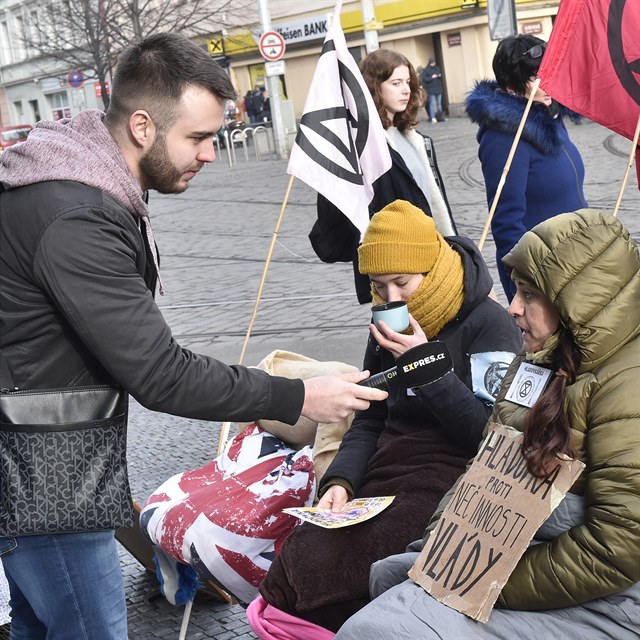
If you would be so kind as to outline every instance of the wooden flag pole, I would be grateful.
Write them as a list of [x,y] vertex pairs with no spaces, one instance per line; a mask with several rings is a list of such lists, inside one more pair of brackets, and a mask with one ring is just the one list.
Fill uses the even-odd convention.
[[[242,349],[237,363],[242,365],[245,354],[251,333],[257,314],[261,297],[278,234],[293,183],[294,177],[295,176],[291,175],[281,207],[280,212],[273,234],[263,271],[261,280],[253,311],[246,333]],[[220,429],[217,456],[222,453],[228,437],[231,423],[229,422],[223,422]]]
[[626,185],[630,170],[633,165],[634,159],[634,155],[636,154],[638,142],[640,135],[640,114],[639,114],[634,135],[632,146],[627,166],[619,192],[613,212],[613,216],[617,217],[618,212]]
[[517,130],[499,182],[482,234],[478,244],[478,249],[481,252],[485,243],[493,216],[499,200],[518,144],[535,95],[541,81],[537,77],[532,86],[524,112]]

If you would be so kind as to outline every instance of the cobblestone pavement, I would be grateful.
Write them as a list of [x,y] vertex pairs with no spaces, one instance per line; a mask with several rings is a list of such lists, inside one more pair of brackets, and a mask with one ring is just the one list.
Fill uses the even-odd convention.
[[[154,230],[162,253],[162,274],[168,294],[158,300],[180,344],[231,363],[238,361],[272,237],[289,180],[284,160],[240,161],[230,169],[224,157],[198,175],[187,192],[178,196],[154,196],[151,203]],[[273,349],[287,349],[320,359],[342,360],[359,366],[367,334],[368,309],[356,304],[350,265],[320,263],[306,238],[315,217],[315,192],[296,179],[283,217],[244,363],[255,364]],[[185,420],[133,407],[128,447],[133,495],[142,502],[161,482],[174,473],[199,466],[215,456],[219,424]],[[476,127],[462,118],[435,125],[423,123],[421,129],[433,137],[448,193],[460,232],[477,240],[481,235],[487,212],[481,170],[477,158]],[[591,206],[613,209],[632,143],[594,123],[585,122],[579,126],[569,125],[570,134],[583,155],[587,172],[586,195]],[[126,582],[131,639],[178,638],[183,609],[174,607],[159,597],[156,581],[123,549],[120,555]],[[214,638],[218,640],[253,638],[242,608],[205,598],[196,601],[186,635],[187,639]],[[640,239],[640,195],[632,170],[619,215],[635,236]],[[483,253],[495,275],[495,263],[493,243],[489,236]]]
[[[251,160],[246,163],[239,153],[239,162],[230,169],[225,157],[203,170],[185,193],[177,196],[152,195],[151,206],[154,231],[162,256],[162,274],[167,294],[157,300],[181,345],[232,364],[238,362],[269,248],[287,186],[286,162],[274,159]],[[359,366],[366,341],[369,309],[356,304],[350,265],[320,263],[306,238],[315,217],[315,193],[295,179],[283,217],[244,364],[253,365],[274,349],[286,349],[324,360],[342,360]],[[203,464],[215,456],[220,424],[178,418],[148,411],[132,402],[129,435],[129,463],[133,495],[141,504],[168,476]],[[487,209],[475,138],[476,126],[462,118],[433,125],[422,122],[421,129],[434,138],[439,163],[460,233],[479,240],[486,219]],[[586,195],[591,206],[613,209],[632,143],[594,123],[585,122],[579,126],[569,124],[570,134],[583,155],[587,172]],[[155,579],[122,546],[119,553],[126,586],[130,639],[179,638],[183,609],[171,605],[161,596]],[[242,607],[198,596],[187,630],[186,639],[214,638],[218,640],[253,638]],[[640,195],[632,170],[619,215],[638,240],[640,236]],[[494,249],[490,236],[483,252],[496,280]]]

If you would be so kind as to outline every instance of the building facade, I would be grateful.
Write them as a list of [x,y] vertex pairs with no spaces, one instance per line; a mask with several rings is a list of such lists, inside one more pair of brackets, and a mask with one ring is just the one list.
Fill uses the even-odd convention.
[[[462,115],[464,97],[477,79],[492,77],[491,63],[498,41],[491,39],[487,10],[487,1],[443,0],[376,0],[372,3],[375,16],[366,26],[376,31],[379,47],[393,49],[405,55],[416,68],[424,66],[432,56],[444,72],[444,103],[451,115]],[[326,33],[327,23],[335,2],[316,0],[310,3],[299,3],[299,6],[313,7],[313,11],[285,17],[272,17],[272,29],[280,33],[285,42],[283,90],[287,98],[293,102],[296,119],[301,116],[309,85]],[[238,30],[226,36],[216,35],[209,41],[209,50],[216,49],[229,63],[234,81],[242,94],[250,87],[264,82],[264,62],[257,48],[260,31]],[[559,2],[541,2],[537,0],[515,0],[517,33],[533,34],[545,40],[549,39],[553,20],[558,10]],[[361,1],[345,2],[342,10],[341,21],[350,51],[358,63],[366,54],[366,37]]]
[[71,68],[63,62],[41,55],[37,42],[46,36],[50,15],[44,13],[41,3],[30,0],[0,0],[0,125],[33,124],[42,119],[58,119],[74,115],[84,108],[102,108],[100,83],[86,79],[82,69]]
[[[364,24],[362,3],[358,0],[344,1],[341,20],[349,48],[358,62],[366,55],[367,32],[375,31],[380,47],[393,49],[403,54],[417,67],[425,65],[432,56],[442,69],[444,78],[443,103],[451,115],[461,115],[464,98],[476,79],[492,77],[491,62],[498,41],[491,39],[486,0],[370,0],[375,17]],[[55,119],[74,115],[84,108],[102,108],[101,85],[94,79],[88,79],[81,69],[72,69],[59,62],[36,55],[28,43],[33,21],[37,20],[38,4],[30,0],[0,0],[0,124],[32,124],[41,119]],[[283,93],[295,118],[300,118],[335,0],[313,0],[307,3],[284,0],[269,0],[272,27],[285,41],[284,72],[281,76]],[[258,48],[261,30],[258,14],[259,0],[255,0],[255,12],[246,14],[246,24],[203,35],[196,40],[226,67],[241,97],[256,84],[264,85],[265,65]],[[560,1],[515,0],[518,33],[532,33],[547,41]]]

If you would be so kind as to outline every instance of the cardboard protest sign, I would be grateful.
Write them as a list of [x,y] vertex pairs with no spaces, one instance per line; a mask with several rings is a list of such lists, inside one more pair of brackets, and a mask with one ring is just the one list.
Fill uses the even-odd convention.
[[468,470],[460,480],[453,495],[421,553],[409,573],[409,577],[440,601],[474,619],[486,622],[502,588],[537,530],[561,501],[584,467],[584,463],[564,457],[545,480],[536,478],[529,473],[521,452],[522,432],[492,422],[488,435]]

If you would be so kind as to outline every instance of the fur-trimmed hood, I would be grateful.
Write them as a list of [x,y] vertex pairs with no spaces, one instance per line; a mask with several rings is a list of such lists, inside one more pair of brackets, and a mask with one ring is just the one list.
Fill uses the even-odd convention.
[[[465,101],[466,112],[470,119],[481,126],[477,136],[479,142],[486,129],[491,129],[515,135],[525,109],[527,101],[524,97],[509,94],[501,90],[497,82],[489,79],[476,82],[473,90],[469,92]],[[533,103],[522,133],[522,138],[546,155],[555,155],[560,152],[562,145],[561,131],[564,127],[563,117],[568,117],[575,121],[579,120],[580,116],[562,106],[557,117],[553,117],[545,106],[539,103]]]

